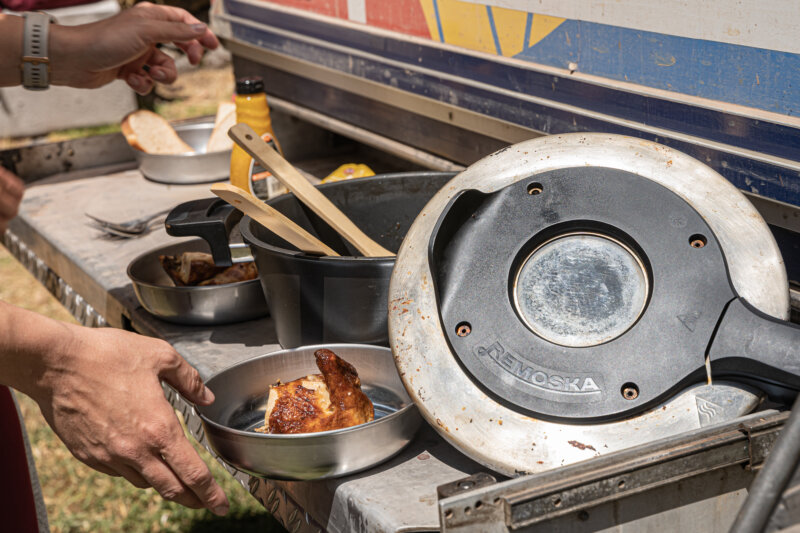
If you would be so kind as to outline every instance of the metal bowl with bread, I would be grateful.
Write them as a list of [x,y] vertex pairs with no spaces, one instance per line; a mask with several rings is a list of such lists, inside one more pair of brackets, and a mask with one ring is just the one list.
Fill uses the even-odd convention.
[[231,153],[230,143],[216,141],[224,136],[225,124],[217,125],[211,119],[191,120],[171,124],[154,113],[138,111],[136,117],[140,121],[134,122],[131,114],[122,122],[122,131],[132,148],[140,170],[147,179],[161,183],[172,184],[184,184],[207,183],[228,179]]

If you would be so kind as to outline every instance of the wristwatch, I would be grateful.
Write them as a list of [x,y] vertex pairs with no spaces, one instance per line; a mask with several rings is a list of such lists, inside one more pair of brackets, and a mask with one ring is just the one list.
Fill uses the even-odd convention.
[[42,12],[23,12],[24,19],[23,54],[21,66],[23,87],[30,90],[43,90],[49,88],[49,77],[50,69],[48,53],[48,44],[49,24],[56,21],[52,16]]

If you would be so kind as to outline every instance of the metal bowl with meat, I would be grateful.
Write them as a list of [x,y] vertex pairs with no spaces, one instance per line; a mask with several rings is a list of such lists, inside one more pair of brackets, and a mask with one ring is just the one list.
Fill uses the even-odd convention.
[[[280,351],[250,359],[217,374],[205,381],[216,397],[213,405],[197,407],[209,443],[218,455],[239,470],[275,479],[306,480],[340,477],[367,469],[391,458],[408,444],[419,427],[421,420],[396,371],[391,350],[379,346],[351,344],[333,344],[312,346]],[[317,387],[309,377],[319,374],[328,386],[328,397],[313,394]],[[319,411],[328,412],[325,401],[345,407],[326,416],[318,416]],[[315,352],[334,352],[340,361],[325,353],[322,362]],[[357,394],[354,384],[356,380],[368,403]],[[305,414],[292,408],[304,404]],[[286,397],[298,393],[304,397]],[[328,429],[342,423],[339,429]]]
[[184,325],[216,325],[244,321],[262,317],[268,315],[268,308],[257,277],[243,280],[248,274],[247,269],[254,269],[252,264],[243,263],[231,268],[217,267],[209,262],[208,246],[203,240],[196,239],[173,244],[155,249],[138,257],[131,262],[127,271],[139,302],[150,313],[164,320]]

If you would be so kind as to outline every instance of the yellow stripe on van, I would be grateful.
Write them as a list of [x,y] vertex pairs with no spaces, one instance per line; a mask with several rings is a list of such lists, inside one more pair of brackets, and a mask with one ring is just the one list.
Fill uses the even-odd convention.
[[[440,41],[440,29],[446,43],[477,51],[493,54],[498,54],[486,5],[470,3],[457,0],[419,0],[432,39]],[[533,14],[529,43],[525,43],[525,36],[528,13],[522,11],[493,6],[491,9],[498,40],[503,56],[511,57],[520,53],[525,49],[536,44],[558,27],[566,19]]]

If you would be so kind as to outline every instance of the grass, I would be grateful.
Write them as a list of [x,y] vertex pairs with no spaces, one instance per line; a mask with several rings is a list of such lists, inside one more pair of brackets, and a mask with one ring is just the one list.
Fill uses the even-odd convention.
[[61,130],[50,133],[47,137],[47,142],[56,142],[73,139],[97,135],[101,135],[113,133],[120,131],[120,124],[108,124],[98,126]]
[[[285,531],[279,523],[190,436],[192,442],[228,496],[231,504],[229,515],[221,519],[204,510],[192,510],[163,500],[153,489],[143,490],[137,489],[121,478],[113,478],[97,472],[76,460],[48,426],[34,401],[19,393],[18,399],[33,450],[51,529],[55,533],[102,532],[144,533],[149,532],[181,532],[194,533],[257,532],[264,533]],[[184,73],[174,86],[159,87],[159,93],[168,98],[156,103],[156,110],[170,120],[215,114],[218,102],[231,99],[233,76],[231,68],[223,69],[199,69]],[[0,300],[64,321],[73,321],[68,312],[0,245]],[[52,132],[46,138],[46,143],[119,131],[119,124]],[[0,139],[0,149],[27,144],[31,139]]]

